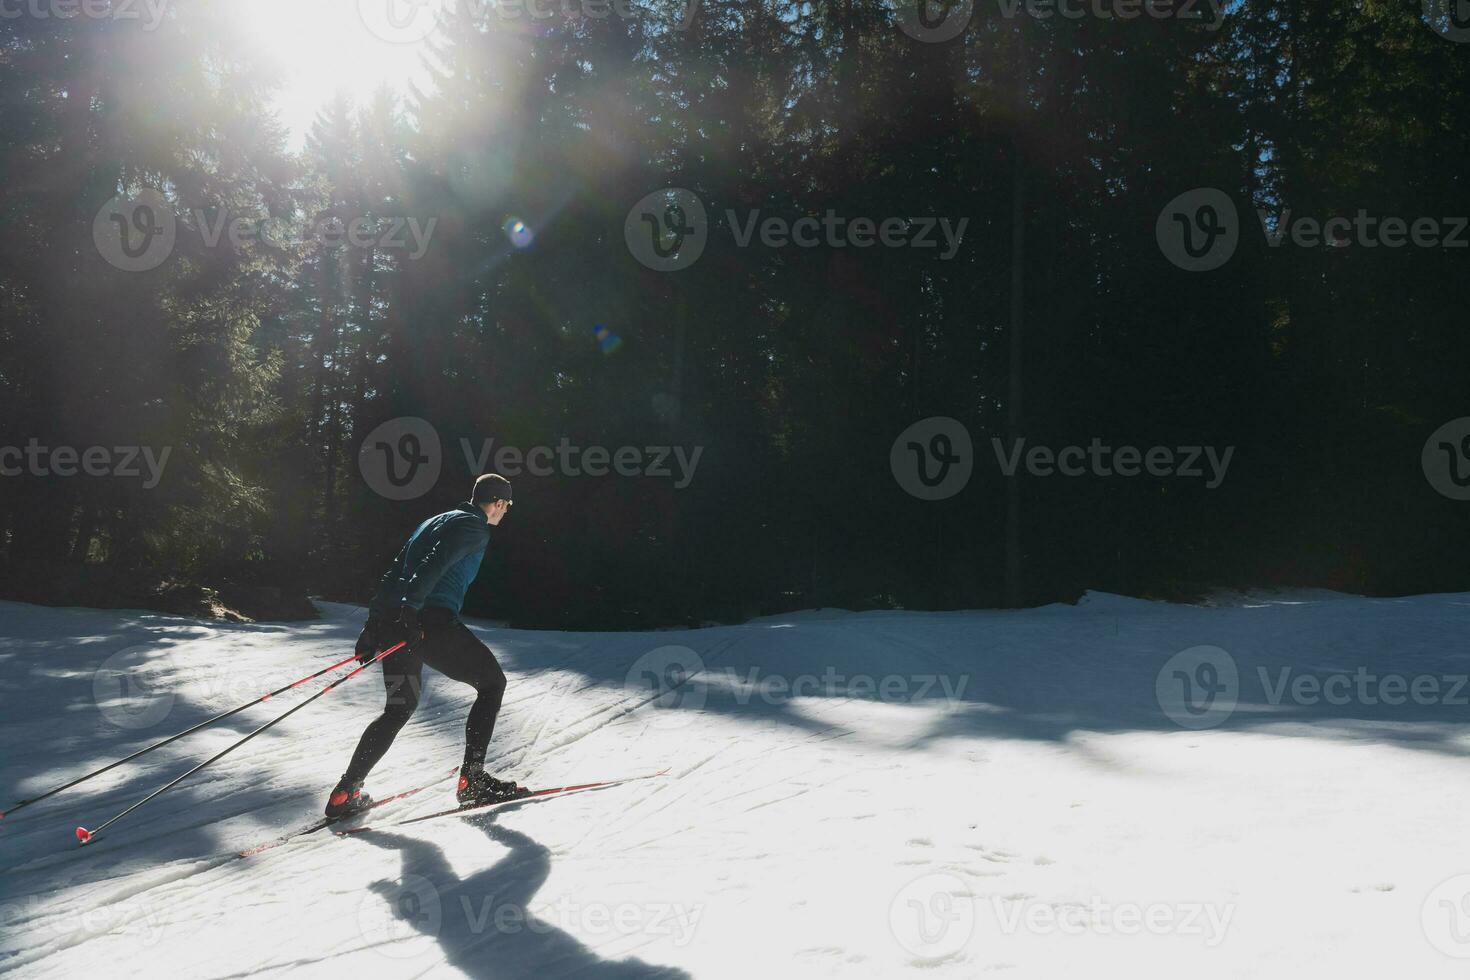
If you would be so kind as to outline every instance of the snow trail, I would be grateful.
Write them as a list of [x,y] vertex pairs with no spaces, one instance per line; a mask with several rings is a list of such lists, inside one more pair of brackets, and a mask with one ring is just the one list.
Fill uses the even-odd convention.
[[[504,664],[511,684],[491,749],[492,768],[536,789],[672,769],[668,776],[472,818],[450,817],[343,839],[325,833],[242,860],[231,855],[313,819],[383,695],[377,673],[364,674],[78,848],[70,830],[105,818],[318,688],[277,699],[0,821],[0,971],[23,977],[178,975],[218,978],[369,971],[370,976],[573,977],[897,976],[1167,976],[1455,976],[1470,953],[1470,881],[1460,831],[1470,778],[1468,596],[1373,599],[1300,592],[1184,607],[1089,593],[1080,604],[1021,611],[941,613],[813,611],[706,630],[577,634],[473,626]],[[39,792],[344,655],[364,615],[359,608],[324,603],[320,623],[224,626],[138,612],[55,609],[0,602],[0,805]],[[429,671],[420,710],[367,784],[377,794],[403,791],[457,760],[471,691]],[[384,808],[375,824],[450,805],[448,787]]]

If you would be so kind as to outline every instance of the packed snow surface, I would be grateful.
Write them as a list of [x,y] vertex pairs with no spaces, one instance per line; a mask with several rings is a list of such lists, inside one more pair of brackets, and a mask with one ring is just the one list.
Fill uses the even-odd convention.
[[[492,770],[535,788],[671,770],[624,786],[343,837],[323,832],[246,859],[235,853],[314,820],[384,693],[375,667],[115,824],[84,848],[74,838],[322,687],[324,678],[0,820],[0,971],[23,977],[181,976],[890,977],[1451,977],[1470,969],[1470,850],[1463,840],[1470,789],[1469,596],[1362,599],[1324,593],[1243,597],[1202,606],[1169,605],[1093,593],[1074,606],[962,613],[815,611],[708,629],[641,633],[545,633],[474,624],[511,679],[491,750]],[[34,795],[349,655],[363,610],[325,603],[319,623],[224,625],[145,613],[0,606],[0,806]],[[450,806],[470,690],[429,671],[424,703],[366,787],[380,796],[440,778],[439,786],[371,814],[373,827]]]

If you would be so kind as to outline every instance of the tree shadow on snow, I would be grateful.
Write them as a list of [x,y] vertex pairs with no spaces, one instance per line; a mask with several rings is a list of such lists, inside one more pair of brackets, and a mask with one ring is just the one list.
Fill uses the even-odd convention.
[[[0,632],[0,737],[12,751],[0,753],[0,808],[34,796],[206,720],[257,695],[325,667],[351,654],[357,623],[323,620],[305,624],[234,624],[158,614],[43,607],[3,603]],[[0,838],[0,898],[47,890],[56,867],[86,865],[81,881],[104,878],[132,868],[218,852],[224,820],[249,815],[265,826],[285,827],[303,821],[301,800],[308,799],[314,816],[324,785],[298,786],[295,771],[273,772],[270,780],[241,779],[242,772],[269,768],[275,747],[311,740],[310,707],[170,790],[99,837],[96,843],[79,850],[72,832],[79,823],[92,828],[302,700],[299,694],[265,702],[7,817]],[[127,687],[126,670],[155,661],[177,670],[184,683],[172,688]],[[233,655],[235,642],[273,644],[278,638],[280,655],[267,674],[243,668]],[[382,685],[359,680],[331,698],[350,698],[364,703],[363,725],[381,705]],[[190,682],[202,679],[212,698],[200,702]],[[340,671],[311,684],[311,691],[340,675]],[[305,647],[292,644],[305,636],[317,642]],[[131,649],[126,661],[111,659]],[[344,764],[349,747],[338,750]]]
[[[554,671],[580,674],[588,688],[620,692],[634,718],[693,712],[822,735],[835,718],[819,702],[883,702],[884,708],[928,707],[921,732],[905,735],[903,747],[918,749],[946,739],[1019,740],[1066,744],[1079,732],[1187,733],[1195,725],[1172,716],[1161,701],[1170,685],[1181,687],[1175,654],[1201,647],[1219,648],[1238,672],[1229,712],[1201,728],[1353,742],[1374,742],[1458,757],[1470,755],[1464,741],[1470,657],[1459,640],[1470,625],[1470,601],[1464,596],[1267,598],[1230,607],[1183,606],[1101,595],[1075,607],[936,613],[797,614],[728,627],[652,634],[561,634],[543,638],[534,633],[477,627],[512,676]],[[633,671],[654,648],[667,645],[694,652],[674,655],[699,668],[653,710],[638,705],[649,696],[634,683]],[[800,696],[752,693],[752,682],[807,680]],[[899,697],[885,697],[871,686],[856,694],[853,679],[896,679]],[[853,742],[891,741],[871,719],[866,727],[854,720]],[[1426,701],[1405,696],[1402,684],[1426,683],[1436,694]],[[1206,682],[1214,676],[1189,663],[1188,680]],[[1377,686],[1386,678],[1401,679],[1398,690]]]

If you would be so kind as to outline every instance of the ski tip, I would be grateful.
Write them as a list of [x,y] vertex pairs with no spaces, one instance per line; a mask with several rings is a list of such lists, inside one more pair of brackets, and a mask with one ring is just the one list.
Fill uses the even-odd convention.
[[84,845],[91,841],[93,837],[92,833],[84,827],[78,826],[75,832],[77,839],[78,837],[79,844]]

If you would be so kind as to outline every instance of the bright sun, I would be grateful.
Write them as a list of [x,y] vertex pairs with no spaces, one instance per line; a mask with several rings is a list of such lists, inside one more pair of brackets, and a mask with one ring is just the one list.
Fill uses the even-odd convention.
[[421,59],[426,50],[434,11],[443,0],[251,0],[234,5],[242,38],[280,77],[274,108],[290,130],[293,145],[299,147],[316,114],[339,91],[360,104],[383,84],[400,93],[407,92],[410,81],[423,83],[425,76]]

